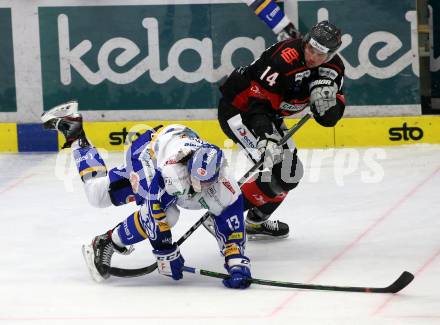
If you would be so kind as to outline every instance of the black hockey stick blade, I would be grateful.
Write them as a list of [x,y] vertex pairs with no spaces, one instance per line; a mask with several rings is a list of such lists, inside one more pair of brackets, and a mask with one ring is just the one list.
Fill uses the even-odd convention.
[[396,281],[389,286],[385,288],[367,288],[367,292],[388,293],[396,293],[400,291],[406,287],[412,282],[414,278],[413,274],[407,271],[404,271],[399,277]]
[[[401,274],[401,275],[396,281],[389,286],[381,288],[367,287],[334,286],[330,285],[324,285],[308,284],[278,281],[251,278],[248,282],[261,285],[280,287],[300,289],[315,290],[337,291],[348,292],[382,293],[397,293],[408,285],[414,278],[412,274],[406,271]],[[182,269],[186,272],[198,274],[205,276],[226,279],[230,276],[228,274],[220,273],[186,266]]]
[[157,262],[154,263],[144,268],[132,269],[128,269],[113,267],[111,267],[109,272],[112,276],[128,278],[131,277],[137,277],[151,273],[157,269]]

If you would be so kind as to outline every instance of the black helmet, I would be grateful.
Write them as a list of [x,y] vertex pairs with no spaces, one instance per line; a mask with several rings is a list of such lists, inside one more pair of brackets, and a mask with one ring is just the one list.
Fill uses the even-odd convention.
[[313,26],[309,32],[305,35],[304,40],[305,43],[310,43],[314,47],[323,52],[329,54],[329,58],[331,58],[339,48],[342,44],[341,37],[341,31],[334,25],[325,20],[320,22]]

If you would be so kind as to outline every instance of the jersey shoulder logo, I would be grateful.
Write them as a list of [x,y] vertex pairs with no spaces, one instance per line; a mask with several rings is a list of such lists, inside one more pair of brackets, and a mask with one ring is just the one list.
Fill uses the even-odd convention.
[[311,71],[310,70],[306,70],[295,74],[295,82],[303,82],[301,81],[305,78],[309,78],[311,74]]
[[286,63],[291,64],[292,64],[292,62],[299,59],[299,55],[296,49],[288,47],[287,47],[281,51],[281,56]]
[[338,72],[333,69],[323,67],[319,67],[318,72],[319,75],[334,80],[338,77]]
[[223,178],[222,180],[222,184],[233,194],[235,194],[236,193],[231,184],[229,181]]

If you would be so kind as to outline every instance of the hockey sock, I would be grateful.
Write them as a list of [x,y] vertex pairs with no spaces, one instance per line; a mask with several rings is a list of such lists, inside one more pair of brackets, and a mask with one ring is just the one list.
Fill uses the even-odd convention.
[[[121,243],[126,246],[134,244],[142,241],[148,237],[141,225],[139,218],[139,212],[137,211],[132,214],[125,220],[115,229],[114,233],[117,232],[119,238]],[[114,241],[116,244],[118,243]]]
[[247,0],[246,3],[263,22],[265,22],[268,27],[272,29],[275,34],[277,34],[283,30],[290,22],[281,9],[273,0]]
[[251,203],[255,206],[259,207],[264,205],[268,203],[278,203],[283,201],[286,196],[288,192],[282,192],[277,195],[273,195],[273,193],[269,193],[263,190],[259,185],[255,179],[242,185],[242,192],[246,200]]
[[80,176],[83,181],[95,177],[101,177],[107,175],[107,169],[104,162],[99,153],[95,147],[87,147],[83,148],[77,147],[72,151]]
[[118,229],[121,224],[120,224],[116,227],[115,231],[112,232],[112,237],[111,235],[112,241],[116,246],[121,247],[125,247],[125,246],[122,241],[119,235]]

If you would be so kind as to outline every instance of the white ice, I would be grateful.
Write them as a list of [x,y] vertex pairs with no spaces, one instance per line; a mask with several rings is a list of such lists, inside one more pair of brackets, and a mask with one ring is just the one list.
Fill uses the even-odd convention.
[[[415,274],[415,280],[398,295],[295,290],[254,285],[249,290],[235,291],[224,288],[220,280],[186,273],[183,280],[177,282],[156,273],[133,279],[112,278],[99,284],[92,281],[81,255],[81,245],[114,226],[135,210],[135,205],[97,209],[88,206],[78,175],[69,172],[69,157],[52,154],[0,154],[0,256],[0,323],[9,324],[233,324],[440,324],[440,145],[413,146],[369,149],[301,150],[305,165],[306,174],[299,187],[291,192],[275,216],[291,226],[291,236],[285,240],[247,243],[247,253],[252,261],[252,275],[257,278],[305,283],[359,286],[385,286],[393,282],[405,269]],[[187,265],[224,273],[216,241],[201,227],[180,247]],[[143,267],[154,262],[148,241],[137,245],[135,252],[129,256],[114,256],[113,265],[123,267]],[[184,211],[173,231],[175,240],[202,216],[202,211]],[[122,153],[112,153],[106,159],[108,167],[122,162]],[[238,166],[237,174],[246,167]]]

